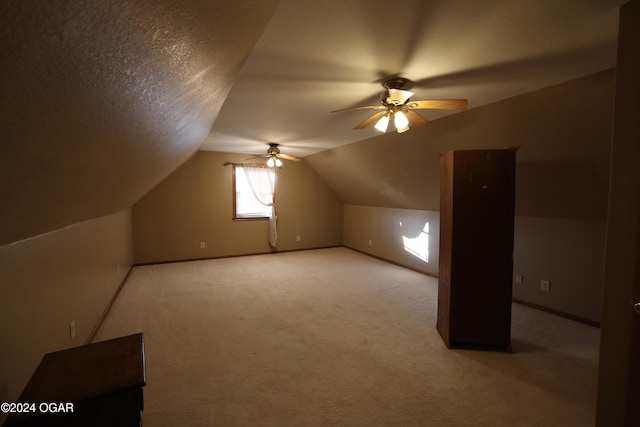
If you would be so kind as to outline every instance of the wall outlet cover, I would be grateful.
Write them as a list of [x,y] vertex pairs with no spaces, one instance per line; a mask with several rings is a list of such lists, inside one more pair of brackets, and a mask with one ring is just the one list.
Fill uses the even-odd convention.
[[541,284],[540,287],[542,291],[546,292],[550,292],[550,281],[546,280],[541,280]]

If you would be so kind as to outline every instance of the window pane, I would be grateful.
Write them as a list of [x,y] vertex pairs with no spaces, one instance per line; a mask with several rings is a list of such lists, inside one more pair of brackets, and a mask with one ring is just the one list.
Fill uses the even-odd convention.
[[250,188],[243,168],[237,165],[235,169],[236,177],[236,217],[248,217],[252,218],[257,217],[268,217],[271,211],[270,207],[264,205],[257,200]]

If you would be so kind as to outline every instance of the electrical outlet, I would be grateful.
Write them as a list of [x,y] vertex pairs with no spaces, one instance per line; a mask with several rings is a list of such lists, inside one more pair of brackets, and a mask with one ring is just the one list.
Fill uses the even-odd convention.
[[372,241],[370,238],[368,242],[369,246],[372,246]]
[[206,246],[204,241],[200,242],[200,248],[202,249],[206,248],[204,247]]
[[545,292],[550,292],[550,281],[546,280],[541,280],[540,289]]
[[73,339],[75,337],[76,333],[76,325],[75,320],[72,320],[69,325],[70,340],[71,339]]
[[518,274],[518,275],[515,276],[515,283],[520,285],[523,284],[523,276]]
[[296,236],[296,241],[299,242],[301,241],[301,236],[299,235]]

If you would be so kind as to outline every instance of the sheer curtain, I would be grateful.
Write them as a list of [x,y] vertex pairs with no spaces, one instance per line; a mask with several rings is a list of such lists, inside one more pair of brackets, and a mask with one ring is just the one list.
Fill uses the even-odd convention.
[[242,164],[251,190],[258,201],[264,205],[271,207],[269,218],[269,244],[275,249],[277,246],[277,217],[274,203],[275,181],[275,168],[268,167],[266,164],[259,163],[257,164]]

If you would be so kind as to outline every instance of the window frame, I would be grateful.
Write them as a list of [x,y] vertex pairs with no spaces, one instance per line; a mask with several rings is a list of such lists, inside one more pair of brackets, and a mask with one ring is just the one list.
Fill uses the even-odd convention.
[[[243,167],[243,165],[234,163],[232,166],[232,210],[233,208],[232,217],[232,221],[268,221],[270,216],[239,216],[237,212],[237,191],[236,184],[237,180],[236,175],[236,167]],[[276,192],[274,188],[274,193],[273,198],[275,204]]]

